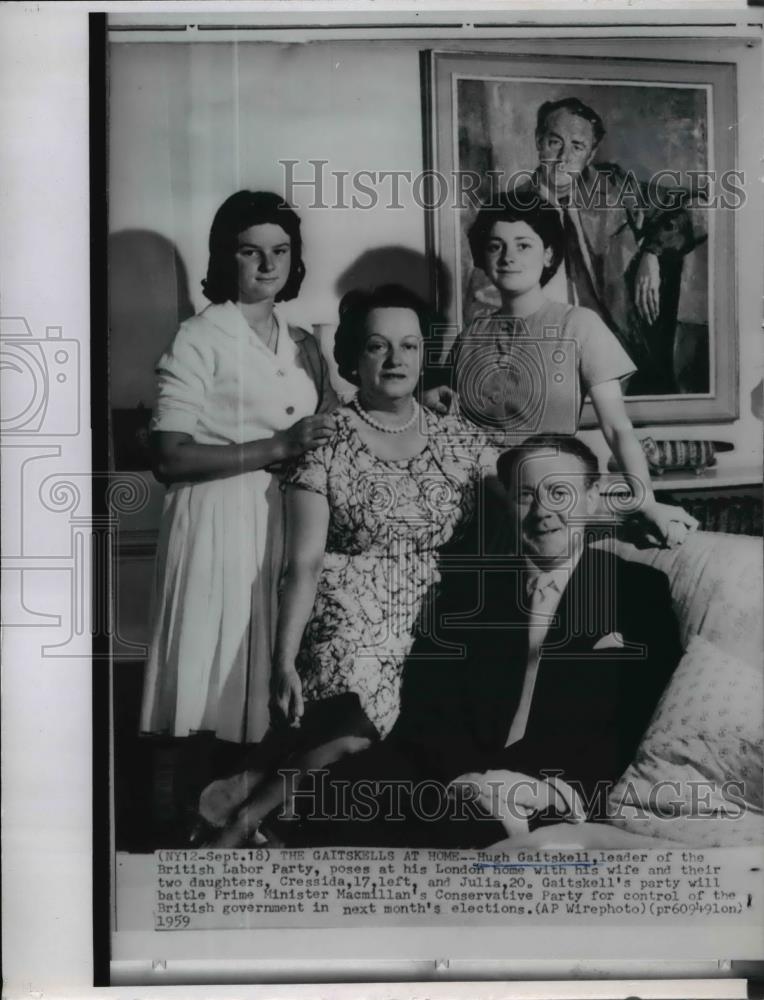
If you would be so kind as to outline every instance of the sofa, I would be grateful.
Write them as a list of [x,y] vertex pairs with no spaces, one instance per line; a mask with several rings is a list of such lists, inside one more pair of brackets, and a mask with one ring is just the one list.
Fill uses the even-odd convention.
[[[619,540],[598,541],[624,558],[651,565],[667,575],[685,653],[661,699],[631,764],[609,797],[609,823],[560,824],[539,829],[521,840],[524,845],[634,846],[666,841],[701,847],[741,846],[764,843],[764,717],[763,622],[764,598],[762,538],[697,531],[676,549],[638,548]],[[516,848],[521,842],[514,838],[495,846]]]

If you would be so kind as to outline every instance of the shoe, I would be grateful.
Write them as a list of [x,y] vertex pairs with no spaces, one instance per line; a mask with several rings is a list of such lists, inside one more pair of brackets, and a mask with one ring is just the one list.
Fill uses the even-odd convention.
[[188,842],[191,847],[198,848],[209,846],[219,835],[224,827],[214,825],[198,814],[194,814],[189,824]]

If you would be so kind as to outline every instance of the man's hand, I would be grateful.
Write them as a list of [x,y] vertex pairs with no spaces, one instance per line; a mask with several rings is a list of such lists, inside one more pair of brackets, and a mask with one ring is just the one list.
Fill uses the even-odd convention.
[[454,404],[456,397],[456,392],[447,386],[443,385],[438,387],[430,389],[423,393],[422,398],[422,404],[429,409],[442,415],[448,414],[451,410]]
[[644,252],[641,257],[636,273],[635,284],[635,304],[640,317],[649,324],[654,324],[658,319],[660,307],[660,270],[658,257],[654,253]]
[[549,808],[556,800],[554,789],[543,780],[520,773],[506,770],[490,770],[482,774],[469,772],[455,779],[448,788],[455,797],[476,802],[491,818],[500,821],[510,835],[527,831],[527,823],[533,814]]
[[699,522],[690,514],[681,507],[673,505],[668,505],[654,501],[643,506],[639,512],[645,523],[645,536],[651,543],[669,548],[673,548],[683,543],[689,533],[698,528]]

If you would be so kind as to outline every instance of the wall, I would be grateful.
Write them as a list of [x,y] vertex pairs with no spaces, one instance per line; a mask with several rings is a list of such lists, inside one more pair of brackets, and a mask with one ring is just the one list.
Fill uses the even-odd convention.
[[[214,209],[231,192],[245,186],[284,191],[284,173],[278,159],[298,159],[302,178],[309,174],[308,159],[328,159],[327,170],[418,170],[423,167],[419,51],[433,46],[418,41],[322,42],[284,45],[266,42],[177,44],[125,43],[111,45],[110,224],[121,264],[112,263],[112,398],[114,406],[134,406],[140,399],[150,403],[153,392],[152,364],[174,332],[177,316],[206,304],[198,287],[206,266],[206,238]],[[400,209],[336,210],[309,208],[313,190],[298,189],[293,197],[303,219],[308,274],[298,301],[288,306],[291,319],[306,324],[335,322],[338,299],[349,286],[401,279],[426,293],[425,214],[404,190]],[[738,213],[738,294],[740,342],[740,419],[730,424],[654,428],[658,437],[709,437],[732,441],[736,451],[720,457],[720,467],[761,461],[761,421],[752,414],[752,393],[762,379],[760,190],[749,182],[747,210]],[[731,60],[741,49],[719,40],[665,42],[647,41],[644,56],[666,58],[710,58]],[[760,53],[749,51],[739,79],[740,122],[759,121]],[[740,164],[756,177],[758,126],[739,130]],[[556,42],[481,42],[479,48],[555,54]],[[606,43],[589,40],[565,44],[565,52],[592,55]],[[607,451],[598,431],[584,434],[603,458]],[[634,57],[639,42],[621,43],[621,55]],[[466,47],[464,42],[437,42],[437,48]]]
[[[376,44],[330,45],[114,45],[111,56],[111,105],[110,228],[114,238],[126,240],[125,230],[145,234],[131,237],[136,250],[155,255],[158,239],[166,240],[166,272],[171,275],[173,249],[195,311],[207,304],[199,288],[206,269],[209,225],[217,206],[233,191],[246,187],[284,192],[285,176],[278,159],[298,159],[295,179],[314,177],[308,159],[328,159],[329,169],[418,169],[422,161],[418,63],[414,50]],[[388,211],[381,205],[365,212],[312,209],[313,187],[295,189],[294,201],[301,214],[307,274],[299,299],[285,308],[292,320],[306,324],[336,322],[338,300],[349,286],[405,279],[423,294],[427,294],[423,213],[405,198],[401,210]],[[132,356],[114,368],[113,405],[135,406],[137,385],[144,400],[153,394],[153,362],[175,330],[166,322],[161,330],[133,342]],[[132,275],[123,269],[115,278],[121,300],[129,299]],[[125,315],[112,311],[113,328],[120,337]],[[326,187],[326,203],[333,204],[333,186]]]

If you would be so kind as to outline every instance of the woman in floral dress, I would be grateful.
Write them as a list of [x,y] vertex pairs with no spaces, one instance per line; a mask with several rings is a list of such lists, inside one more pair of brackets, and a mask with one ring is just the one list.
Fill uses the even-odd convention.
[[419,408],[413,397],[419,381],[423,345],[421,304],[408,291],[391,285],[368,296],[352,296],[343,303],[335,350],[341,376],[360,386],[351,404],[336,412],[336,429],[330,441],[299,461],[286,478],[288,533],[286,567],[273,670],[274,709],[292,724],[300,719],[305,699],[315,700],[350,692],[357,694],[362,709],[380,737],[388,734],[398,714],[401,666],[412,645],[415,625],[429,590],[437,581],[437,553],[474,512],[480,468],[477,458],[479,437],[464,432],[464,425]]
[[[464,422],[420,408],[414,398],[421,370],[426,319],[424,305],[413,294],[397,286],[387,286],[369,294],[352,293],[343,300],[334,350],[341,376],[360,387],[351,404],[335,412],[336,428],[329,441],[298,461],[285,480],[287,511],[286,557],[272,676],[272,711],[274,718],[301,730],[294,743],[308,753],[297,767],[322,766],[343,753],[353,752],[388,734],[398,716],[403,665],[428,594],[438,581],[437,553],[475,512],[483,435],[464,429]],[[244,843],[265,816],[283,800],[283,782],[276,778],[265,781],[216,842],[221,847]],[[251,789],[257,776],[253,773],[239,787]]]

